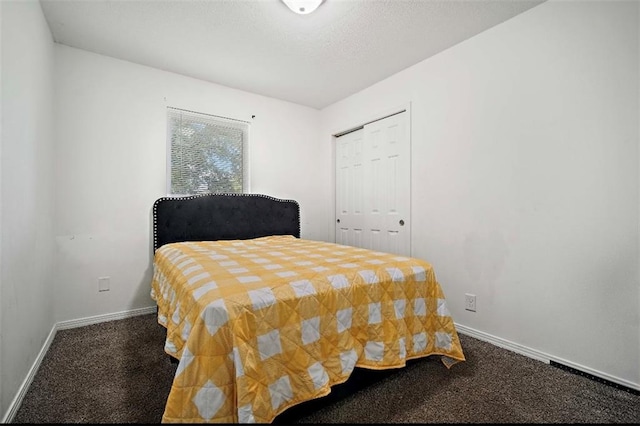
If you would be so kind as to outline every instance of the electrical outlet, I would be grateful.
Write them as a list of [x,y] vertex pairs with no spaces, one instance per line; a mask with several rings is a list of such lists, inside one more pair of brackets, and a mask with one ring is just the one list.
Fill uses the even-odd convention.
[[476,310],[476,296],[472,294],[466,293],[465,296],[465,308],[466,310],[475,312]]
[[101,292],[105,291],[109,291],[110,287],[110,277],[99,277],[98,280],[98,291]]

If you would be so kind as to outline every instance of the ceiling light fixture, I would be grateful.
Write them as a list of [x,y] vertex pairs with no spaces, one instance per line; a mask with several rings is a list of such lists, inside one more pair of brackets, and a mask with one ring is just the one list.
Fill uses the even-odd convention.
[[282,0],[292,11],[298,14],[309,14],[317,9],[318,7],[325,0]]

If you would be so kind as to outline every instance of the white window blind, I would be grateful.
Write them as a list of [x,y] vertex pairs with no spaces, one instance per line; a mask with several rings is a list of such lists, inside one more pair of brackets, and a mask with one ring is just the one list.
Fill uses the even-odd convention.
[[208,193],[241,193],[247,191],[247,157],[248,123],[205,114],[172,108],[168,108],[168,137],[169,149],[168,192],[173,195],[184,195]]

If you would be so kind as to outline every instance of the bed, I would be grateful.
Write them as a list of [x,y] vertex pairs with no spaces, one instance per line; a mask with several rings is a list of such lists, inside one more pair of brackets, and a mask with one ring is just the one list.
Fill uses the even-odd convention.
[[158,322],[166,328],[165,352],[179,362],[162,418],[163,422],[269,423],[288,408],[329,394],[332,387],[347,381],[355,369],[383,370],[404,367],[408,360],[438,355],[445,368],[466,360],[442,290],[429,263],[423,260],[326,242],[300,238],[300,209],[297,202],[259,194],[209,194],[181,197],[162,197],[153,204],[153,273],[151,295],[158,307]]

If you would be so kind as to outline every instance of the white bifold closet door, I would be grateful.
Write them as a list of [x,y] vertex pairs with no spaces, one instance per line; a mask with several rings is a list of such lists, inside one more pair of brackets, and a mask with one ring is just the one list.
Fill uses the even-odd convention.
[[410,141],[407,116],[407,112],[403,112],[366,124],[363,128],[336,138],[336,243],[355,246],[391,253],[410,256]]

